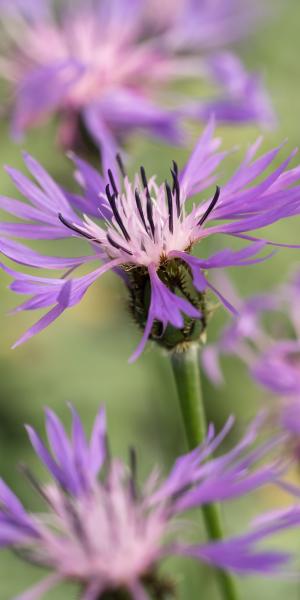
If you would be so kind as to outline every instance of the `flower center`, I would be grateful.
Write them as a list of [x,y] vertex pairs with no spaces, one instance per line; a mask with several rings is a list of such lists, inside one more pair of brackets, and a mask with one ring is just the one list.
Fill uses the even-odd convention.
[[[164,62],[164,58],[136,39],[131,39],[121,26],[121,24],[112,26],[103,24],[100,18],[95,20],[95,15],[82,10],[81,13],[72,17],[67,24],[52,24],[42,23],[30,28],[25,39],[25,55],[29,62],[30,67],[32,63],[47,67],[53,64],[61,64],[70,62],[70,67],[80,67],[81,72],[69,88],[66,97],[66,103],[76,106],[84,105],[92,100],[102,98],[109,92],[113,92],[125,83],[129,87],[145,87],[145,72],[149,80],[149,71],[155,73],[156,66]],[[60,74],[61,78],[68,77],[68,71],[62,70]],[[21,69],[25,64],[21,61]]]
[[81,224],[69,222],[60,213],[59,218],[64,225],[101,247],[102,251],[111,259],[119,259],[124,265],[146,267],[152,264],[159,268],[163,265],[172,251],[189,251],[194,242],[199,239],[201,228],[214,208],[220,196],[220,190],[218,186],[212,200],[200,218],[195,207],[188,215],[185,211],[185,199],[180,188],[179,175],[177,165],[174,161],[171,170],[172,180],[171,184],[167,181],[162,185],[158,186],[155,181],[155,176],[148,180],[143,165],[132,183],[127,179],[120,156],[118,160],[123,179],[124,192],[120,191],[112,171],[108,169],[108,181],[105,190],[105,195],[101,196],[102,208],[106,215],[106,228],[100,226],[86,216]]

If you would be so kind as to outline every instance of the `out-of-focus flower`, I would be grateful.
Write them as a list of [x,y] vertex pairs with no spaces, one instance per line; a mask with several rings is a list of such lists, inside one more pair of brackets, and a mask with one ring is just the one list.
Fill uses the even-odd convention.
[[[299,167],[285,171],[294,152],[270,174],[257,183],[253,183],[270,165],[279,152],[279,147],[253,161],[259,141],[249,148],[244,160],[230,179],[208,199],[188,210],[186,202],[190,197],[214,185],[217,176],[214,171],[227,154],[218,150],[220,140],[213,138],[213,124],[210,122],[181,174],[175,162],[171,170],[172,183],[157,184],[154,176],[148,179],[143,168],[130,182],[118,157],[121,180],[109,170],[107,182],[91,166],[74,156],[78,179],[85,191],[82,196],[69,193],[57,185],[37,161],[28,155],[24,156],[26,166],[36,181],[35,183],[14,169],[7,169],[17,188],[30,204],[4,197],[0,197],[0,208],[24,220],[16,223],[0,222],[0,251],[15,262],[38,268],[67,270],[61,278],[30,275],[2,266],[15,280],[10,287],[17,293],[33,295],[16,311],[52,307],[50,311],[23,336],[16,344],[23,342],[46,327],[68,308],[79,302],[92,283],[107,271],[114,270],[124,279],[130,294],[133,316],[145,332],[133,358],[138,357],[149,337],[169,348],[199,339],[205,330],[208,313],[205,290],[211,289],[231,312],[236,310],[207,279],[206,271],[234,266],[245,266],[266,259],[258,255],[268,242],[248,235],[249,231],[268,225],[283,218],[298,214],[300,210],[300,187],[296,185],[300,172]],[[33,239],[53,239],[73,237],[87,239],[91,249],[90,255],[69,258],[41,255],[10,237]],[[199,258],[190,254],[194,245],[210,236],[219,234],[242,238],[248,246],[236,251],[226,248],[207,258]],[[77,267],[100,261],[104,263],[89,274],[76,279],[69,276]]]
[[251,298],[242,304],[230,325],[223,330],[216,344],[207,346],[202,353],[203,364],[211,380],[217,384],[221,384],[223,379],[220,361],[221,355],[234,355],[243,361],[254,381],[276,396],[278,400],[273,406],[273,417],[282,428],[290,433],[293,448],[299,457],[300,447],[299,441],[300,429],[300,325],[299,316],[300,278],[298,274],[289,282],[274,290],[270,294]]
[[[207,346],[203,355],[204,365],[212,380],[216,383],[222,383],[222,374],[219,363],[219,356],[229,354],[236,355],[248,366],[254,379],[270,391],[280,396],[293,397],[300,396],[300,334],[298,310],[300,294],[299,276],[294,280],[275,289],[271,293],[254,297],[242,302],[237,313],[231,323],[224,329],[215,345]],[[267,320],[263,317],[267,316]]]
[[123,461],[111,458],[108,452],[104,413],[102,409],[96,418],[90,441],[86,438],[81,421],[74,407],[71,440],[67,435],[58,417],[47,409],[46,424],[50,451],[32,427],[27,427],[30,440],[39,458],[50,473],[52,481],[50,485],[40,484],[25,466],[23,470],[46,505],[48,513],[29,513],[4,482],[0,480],[0,545],[16,550],[23,559],[49,568],[53,574],[24,596],[28,600],[36,600],[54,585],[64,580],[76,582],[80,586],[83,599],[98,600],[107,592],[116,593],[125,589],[137,600],[148,598],[158,584],[162,592],[164,583],[159,573],[160,563],[169,556],[182,555],[239,572],[256,572],[267,575],[278,571],[288,560],[286,553],[265,551],[256,545],[270,534],[258,526],[243,536],[214,543],[199,543],[195,537],[195,526],[188,520],[182,521],[182,516],[190,510],[215,501],[224,501],[239,497],[276,480],[282,475],[283,464],[275,457],[267,464],[264,459],[279,449],[282,439],[278,436],[253,447],[256,442],[261,423],[261,416],[255,420],[239,443],[231,450],[217,458],[207,461],[229,432],[233,422],[231,417],[221,432],[216,436],[212,425],[202,446],[177,459],[167,478],[163,480],[156,469],[141,488],[137,479],[137,466],[135,454],[131,452],[131,467],[127,468]]
[[152,30],[168,32],[168,41],[176,48],[183,50],[187,48],[214,49],[222,47],[246,36],[262,21],[262,17],[269,13],[266,2],[250,3],[243,0],[179,0],[175,3],[171,0],[166,0],[162,3],[157,0],[144,0],[144,12],[148,26],[152,26]]
[[[119,141],[136,129],[142,129],[172,143],[182,141],[181,122],[186,116],[204,120],[213,113],[223,122],[251,122],[269,124],[273,121],[273,114],[259,79],[247,73],[239,60],[228,52],[222,54],[220,48],[200,56],[200,48],[207,53],[207,24],[210,23],[210,31],[219,33],[218,44],[223,44],[235,28],[236,20],[242,19],[242,8],[235,13],[231,1],[227,0],[225,12],[218,3],[212,8],[208,2],[201,2],[201,10],[188,1],[184,2],[175,21],[170,18],[168,27],[158,32],[146,15],[155,15],[151,0],[142,1],[138,0],[84,0],[71,5],[62,2],[55,14],[51,14],[52,1],[42,3],[43,14],[38,3],[32,2],[26,18],[18,3],[9,3],[9,14],[2,8],[5,42],[0,63],[0,72],[10,82],[15,98],[12,129],[15,136],[19,136],[28,128],[39,123],[52,114],[58,114],[60,120],[59,137],[64,146],[75,147],[82,137],[83,127],[88,133],[92,141],[101,148],[105,169],[115,154]],[[197,80],[203,77],[221,86],[222,99],[206,101],[202,98],[191,106],[188,99],[176,99],[176,92],[170,93],[170,83],[191,78]]]
[[290,281],[279,288],[274,290],[273,294],[276,301],[273,300],[274,308],[278,312],[277,318],[281,324],[280,326],[274,322],[273,327],[264,328],[266,331],[265,336],[268,336],[265,341],[260,344],[261,351],[255,364],[252,369],[253,375],[257,381],[272,392],[281,396],[298,398],[299,408],[298,426],[300,431],[300,330],[299,310],[300,290],[300,277],[298,273]]
[[207,100],[198,100],[185,107],[184,113],[192,118],[206,121],[213,114],[216,120],[221,123],[244,124],[257,122],[271,127],[275,122],[275,117],[270,108],[270,102],[262,84],[260,76],[256,73],[251,75],[246,71],[240,60],[232,52],[224,52],[214,54],[211,58],[207,58],[204,68],[204,76],[216,84],[223,92],[222,96]]

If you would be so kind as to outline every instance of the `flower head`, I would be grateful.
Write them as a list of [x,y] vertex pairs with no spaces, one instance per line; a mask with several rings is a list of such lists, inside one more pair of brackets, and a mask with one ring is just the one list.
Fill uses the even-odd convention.
[[[182,343],[198,340],[205,331],[209,309],[205,297],[206,290],[210,288],[233,313],[234,308],[207,279],[206,272],[212,269],[249,265],[265,259],[259,255],[267,242],[251,236],[247,232],[270,224],[282,218],[297,214],[300,208],[300,186],[292,186],[299,178],[299,167],[284,172],[294,153],[270,174],[257,183],[253,181],[264,172],[278,153],[278,148],[253,161],[258,143],[250,147],[243,162],[231,178],[221,188],[213,187],[217,177],[215,170],[227,154],[218,150],[220,140],[213,138],[211,123],[201,137],[184,170],[180,173],[175,162],[171,170],[172,180],[158,185],[154,176],[148,178],[144,168],[131,180],[126,176],[122,162],[118,159],[122,177],[118,179],[114,165],[105,179],[84,161],[73,156],[77,170],[76,177],[85,190],[82,195],[68,193],[55,183],[38,162],[28,155],[24,156],[25,163],[36,183],[13,169],[7,168],[18,190],[26,197],[30,204],[4,197],[0,198],[0,208],[26,220],[16,223],[0,222],[0,251],[15,262],[37,268],[67,270],[61,278],[50,278],[17,272],[8,267],[2,266],[15,280],[11,287],[17,293],[33,295],[18,310],[54,307],[20,339],[21,343],[46,327],[68,308],[79,302],[92,283],[108,270],[113,270],[123,277],[130,295],[133,315],[145,332],[134,356],[139,356],[149,336],[170,349]],[[82,238],[88,241],[91,251],[89,255],[69,258],[41,255],[10,237],[34,239]],[[247,246],[237,251],[226,248],[207,258],[199,258],[190,254],[193,247],[210,236],[220,234],[246,239]],[[87,275],[77,278],[71,276],[75,268],[96,262],[96,269]],[[187,199],[201,191],[205,192],[207,199],[188,210]]]
[[[246,122],[270,123],[273,117],[269,102],[263,99],[262,84],[247,73],[238,59],[227,53],[223,56],[219,47],[216,57],[199,56],[199,43],[194,36],[187,34],[193,24],[199,34],[199,25],[203,24],[203,32],[207,30],[207,20],[211,25],[212,35],[214,25],[219,32],[234,29],[229,25],[233,7],[228,6],[222,26],[223,11],[216,5],[213,11],[205,1],[200,11],[189,1],[184,2],[174,23],[170,18],[168,28],[154,26],[148,16],[156,14],[153,1],[124,0],[82,0],[73,5],[63,1],[55,12],[52,1],[44,3],[32,2],[24,17],[23,4],[9,2],[9,14],[2,8],[4,31],[7,42],[4,47],[0,64],[0,72],[11,84],[15,96],[12,129],[17,138],[27,129],[54,114],[60,117],[59,139],[65,147],[74,147],[83,139],[82,130],[86,131],[93,143],[100,147],[105,169],[115,154],[120,139],[135,130],[140,129],[173,143],[182,140],[181,123],[183,118],[190,117],[204,120],[213,112],[224,122]],[[168,93],[171,83],[192,77],[196,80],[202,78],[212,80],[223,91],[220,101],[202,99],[190,106],[188,98],[174,103],[175,98]],[[211,64],[211,60],[221,62],[226,56],[231,65],[222,75]],[[179,43],[176,50],[174,39]]]
[[280,553],[263,551],[256,548],[256,543],[265,537],[259,528],[239,538],[206,544],[192,541],[194,527],[186,521],[183,528],[182,516],[189,510],[214,501],[223,501],[238,497],[275,480],[282,473],[282,465],[275,459],[267,464],[259,462],[281,443],[280,437],[272,439],[253,449],[262,420],[256,420],[236,447],[216,459],[207,460],[222,441],[232,426],[231,418],[218,436],[210,426],[207,438],[203,445],[178,459],[165,480],[154,470],[142,488],[137,481],[136,460],[133,453],[130,467],[108,455],[104,413],[102,409],[96,418],[90,441],[86,438],[81,421],[76,411],[72,408],[72,438],[69,439],[59,419],[51,410],[47,410],[46,425],[50,451],[32,427],[27,427],[29,438],[39,458],[50,473],[53,482],[48,486],[37,482],[33,474],[23,466],[23,470],[47,507],[48,513],[28,513],[19,500],[2,480],[0,484],[0,546],[14,548],[24,559],[49,568],[53,574],[25,596],[31,600],[40,598],[45,591],[62,580],[75,581],[81,588],[84,599],[99,600],[105,592],[126,589],[136,599],[144,598],[159,581],[158,566],[165,557],[178,554],[241,572],[270,573],[284,565],[288,557]]

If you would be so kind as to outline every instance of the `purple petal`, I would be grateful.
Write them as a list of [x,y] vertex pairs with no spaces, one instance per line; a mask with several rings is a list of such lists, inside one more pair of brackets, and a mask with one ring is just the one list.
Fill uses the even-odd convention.
[[51,269],[67,269],[85,264],[98,258],[97,255],[77,257],[72,258],[56,257],[41,255],[24,245],[11,240],[2,238],[0,241],[0,252],[12,260],[16,262],[27,266]]
[[6,235],[17,236],[26,239],[47,239],[45,240],[54,239],[62,239],[70,237],[70,232],[66,227],[62,227],[48,226],[38,224],[34,225],[25,223],[18,223],[0,222],[0,233]]
[[86,438],[82,424],[78,414],[74,407],[71,404],[72,418],[72,443],[73,455],[72,459],[74,464],[75,471],[79,481],[79,487],[84,491],[88,490],[89,483],[90,467],[89,463],[88,446]]
[[26,198],[43,213],[45,221],[47,214],[52,215],[55,219],[57,218],[58,206],[49,201],[48,195],[42,191],[39,187],[19,171],[11,167],[6,167],[6,170],[10,176],[14,184],[24,197]]
[[62,581],[62,577],[56,574],[52,574],[42,581],[30,589],[18,596],[11,600],[40,600],[40,598],[55,586]]
[[130,359],[130,363],[136,360],[143,350],[151,331],[153,324],[156,319],[162,323],[164,330],[170,322],[170,324],[179,329],[183,327],[184,321],[182,313],[184,313],[192,318],[200,318],[201,314],[191,303],[171,292],[162,282],[158,276],[154,265],[150,265],[148,269],[151,283],[151,300],[146,324],[142,338],[136,350]]
[[99,106],[106,121],[114,131],[137,129],[142,129],[155,136],[166,140],[170,143],[180,143],[183,137],[178,125],[178,121],[177,112],[166,109],[156,105],[149,98],[128,89],[120,88],[115,92],[108,94],[102,101]]
[[34,68],[23,80],[19,86],[15,111],[13,117],[12,130],[15,137],[19,138],[23,133],[26,128],[38,122],[52,111],[57,109],[67,92],[70,86],[74,84],[83,74],[83,68],[78,62],[73,59],[69,59],[54,63],[50,65],[39,68]]
[[91,105],[85,108],[83,115],[84,121],[88,131],[95,142],[101,149],[103,172],[106,173],[110,167],[114,175],[118,176],[117,169],[112,167],[115,165],[115,158],[118,151],[118,146],[113,134],[103,120],[101,112],[97,106]]
[[68,216],[72,216],[72,218],[76,218],[76,216],[71,209],[69,204],[66,199],[62,190],[56,183],[53,179],[42,166],[39,162],[35,160],[32,156],[27,153],[23,153],[24,161],[28,169],[33,176],[39,184],[46,194],[48,199],[56,209],[58,213],[59,212],[65,212]]
[[31,531],[29,531],[27,527],[26,530],[20,523],[14,524],[3,522],[0,521],[0,549],[6,548],[13,547],[19,544],[21,545],[31,537]]
[[0,208],[4,211],[10,213],[16,217],[31,220],[40,221],[41,223],[45,221],[45,213],[23,202],[9,198],[5,196],[0,196]]
[[22,518],[27,514],[22,504],[19,500],[2,479],[0,479],[0,504],[8,508],[9,512],[16,514],[20,518]]
[[[87,275],[75,280],[65,280],[33,277],[20,274],[20,282],[15,282],[11,288],[22,293],[31,293],[42,294],[39,300],[36,298],[37,302],[41,301],[41,306],[45,306],[48,302],[47,297],[48,293],[51,301],[57,302],[57,304],[25,333],[12,347],[15,348],[46,328],[64,312],[68,308],[74,305],[80,301],[90,286],[103,274],[121,263],[120,259],[114,259]],[[4,270],[13,274],[11,270],[3,266]],[[40,287],[36,284],[39,280],[42,284]]]
[[202,482],[192,490],[183,495],[176,503],[175,508],[176,511],[182,512],[198,506],[208,504],[214,502],[219,502],[240,497],[277,479],[278,477],[278,471],[274,468],[270,467],[266,467],[249,474],[242,474],[242,470],[238,477],[236,473],[221,474],[215,479],[212,473],[210,478]]
[[258,573],[264,575],[268,575],[275,574],[281,571],[284,566],[291,560],[292,555],[284,552],[268,551],[256,551],[249,548],[245,547],[237,541],[237,544],[233,541],[223,542],[196,547],[196,546],[188,548],[184,554],[207,562],[220,568],[232,570],[241,573]]
[[105,193],[105,181],[96,169],[95,169],[86,162],[75,155],[71,152],[70,157],[75,164],[78,170],[76,174],[76,178],[80,185],[84,188],[86,196],[85,198],[77,197],[73,195],[70,195],[76,207],[86,214],[90,215],[97,218],[111,219],[112,212],[107,199],[100,195]]
[[[32,427],[27,425],[26,428],[29,438],[34,449],[38,456],[42,462],[50,472],[54,478],[58,481],[63,488],[68,489],[70,488],[70,484],[69,480],[65,478],[65,474],[63,473],[61,469],[56,463],[47,449],[40,438]],[[73,492],[73,490],[71,482],[71,488]]]
[[52,309],[37,322],[20,338],[13,344],[12,348],[14,349],[27,341],[35,335],[39,333],[49,326],[53,322],[64,312],[65,308],[64,306],[57,305]]
[[104,462],[106,455],[106,416],[105,411],[102,407],[98,413],[95,420],[90,443],[90,451],[89,449],[90,456],[89,461],[91,473],[96,476]]
[[201,136],[180,176],[180,184],[186,195],[188,196],[192,195],[194,189],[202,178],[201,175],[201,170],[199,166],[210,153],[210,148],[212,147],[214,128],[214,121],[211,119]]
[[77,490],[76,487],[77,482],[74,471],[73,460],[71,445],[61,422],[55,413],[49,409],[46,409],[46,427],[48,439],[52,454],[55,458],[57,464],[65,475],[72,480],[72,488]]
[[220,369],[218,349],[211,345],[206,347],[202,350],[201,357],[201,361],[206,374],[209,378],[216,385],[220,385],[224,383],[224,380],[221,368]]

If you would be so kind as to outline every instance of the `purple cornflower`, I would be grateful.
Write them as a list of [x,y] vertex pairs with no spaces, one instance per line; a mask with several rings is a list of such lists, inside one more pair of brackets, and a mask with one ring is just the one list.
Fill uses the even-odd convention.
[[[25,153],[24,161],[35,183],[13,168],[7,169],[16,187],[30,204],[4,197],[0,197],[0,208],[26,221],[16,223],[0,222],[0,251],[17,263],[38,268],[66,270],[62,277],[51,278],[16,272],[6,266],[2,268],[15,279],[10,288],[17,293],[33,296],[15,310],[18,311],[52,307],[16,344],[20,344],[45,328],[68,308],[78,303],[92,283],[107,271],[113,270],[123,278],[129,291],[133,316],[144,331],[141,341],[132,359],[140,355],[149,337],[172,349],[182,342],[198,340],[205,330],[208,313],[204,290],[211,289],[233,313],[234,308],[207,279],[206,272],[215,269],[253,264],[265,259],[257,256],[268,242],[252,236],[246,233],[300,212],[300,187],[292,185],[299,180],[300,167],[285,171],[294,153],[258,183],[254,183],[257,177],[263,175],[281,149],[274,149],[253,161],[260,140],[249,148],[243,161],[234,174],[221,189],[217,186],[211,197],[207,191],[205,200],[188,211],[186,201],[200,191],[204,192],[216,182],[215,170],[227,154],[218,150],[221,141],[213,137],[213,124],[209,123],[183,171],[179,173],[176,162],[171,169],[172,183],[157,184],[154,176],[147,178],[144,168],[130,181],[118,156],[121,179],[109,169],[107,180],[80,158],[73,157],[77,170],[76,180],[85,188],[83,195],[68,193],[58,186],[37,161]],[[88,240],[91,251],[87,256],[69,257],[44,256],[11,239],[10,236],[32,239],[82,238]],[[241,238],[247,242],[246,247],[236,251],[226,248],[207,258],[199,258],[190,254],[194,245],[210,236],[220,234]],[[76,278],[70,276],[74,269],[93,262],[103,263],[89,274]]]
[[107,451],[107,440],[104,413],[102,409],[96,418],[90,441],[86,439],[81,420],[72,406],[72,437],[69,439],[59,419],[51,410],[47,410],[46,423],[50,451],[32,427],[27,427],[31,444],[52,478],[51,485],[40,484],[27,468],[23,466],[23,471],[46,505],[49,513],[29,513],[4,482],[0,480],[0,545],[14,549],[24,559],[50,569],[53,574],[24,595],[25,600],[36,600],[53,586],[64,580],[76,582],[82,590],[82,600],[99,600],[105,592],[127,590],[135,600],[145,600],[157,584],[163,586],[158,570],[162,560],[173,555],[181,555],[239,572],[257,572],[261,574],[270,574],[279,570],[289,558],[286,554],[261,550],[256,545],[268,535],[260,526],[243,536],[214,543],[201,543],[192,540],[195,527],[191,521],[181,519],[188,511],[214,501],[224,501],[239,497],[276,480],[282,475],[283,464],[274,457],[270,463],[260,462],[281,445],[281,436],[265,441],[254,448],[261,424],[261,416],[255,420],[239,443],[231,450],[217,458],[207,461],[227,435],[233,424],[232,417],[217,436],[211,426],[205,441],[200,447],[177,459],[167,478],[163,480],[158,470],[154,470],[141,488],[137,479],[137,465],[135,453],[131,451],[130,469],[121,460],[113,459]]
[[[238,58],[227,52],[222,54],[220,48],[208,51],[201,39],[209,24],[212,37],[217,32],[219,44],[224,30],[224,44],[228,30],[232,32],[236,23],[235,16],[242,14],[242,9],[235,15],[231,1],[226,0],[227,7],[225,11],[215,4],[214,10],[207,2],[201,2],[201,11],[188,1],[184,1],[177,18],[159,32],[148,19],[147,14],[155,15],[153,0],[82,0],[73,5],[62,2],[54,16],[52,2],[43,3],[44,13],[38,3],[31,3],[30,17],[24,18],[21,5],[10,3],[10,17],[2,10],[7,41],[0,63],[0,72],[11,84],[15,98],[12,129],[17,138],[28,128],[43,121],[52,114],[58,114],[60,120],[59,137],[62,144],[68,148],[76,146],[82,139],[82,130],[87,131],[91,140],[101,148],[104,167],[108,167],[117,150],[120,141],[134,130],[141,129],[172,143],[182,141],[181,123],[186,116],[204,120],[213,113],[222,122],[250,122],[270,124],[273,120],[272,110],[258,78],[247,73]],[[190,78],[211,80],[223,91],[220,99],[206,100],[202,98],[191,106],[188,98],[180,99],[170,92],[170,84]],[[192,35],[192,25],[200,36]],[[178,49],[173,45],[177,39]]]
[[[259,296],[255,296],[240,304],[238,311],[230,325],[226,326],[215,345],[207,346],[203,355],[204,366],[214,383],[222,383],[222,375],[219,363],[219,356],[227,354],[235,355],[244,361],[254,379],[271,392],[280,396],[291,397],[296,397],[300,395],[300,370],[299,366],[300,346],[300,325],[298,311],[300,293],[299,276],[292,281],[273,290],[272,293]],[[238,304],[237,299],[234,304]]]
[[274,296],[278,300],[274,304],[274,310],[277,310],[280,325],[265,328],[268,339],[261,346],[261,355],[257,361],[253,366],[253,375],[258,382],[275,394],[292,398],[298,398],[299,410],[299,434],[300,432],[300,335],[299,304],[300,294],[300,278],[299,273],[292,277],[290,281],[279,288],[274,290]]
[[299,437],[300,433],[300,327],[299,314],[300,278],[298,274],[292,281],[281,286],[268,295],[251,298],[240,306],[239,312],[234,318],[231,324],[224,329],[216,344],[207,346],[202,352],[202,361],[207,373],[214,383],[221,384],[223,379],[219,361],[221,355],[234,355],[243,361],[254,381],[277,397],[277,403],[272,407],[273,421],[290,434],[290,441],[292,447],[299,459],[300,453]]

